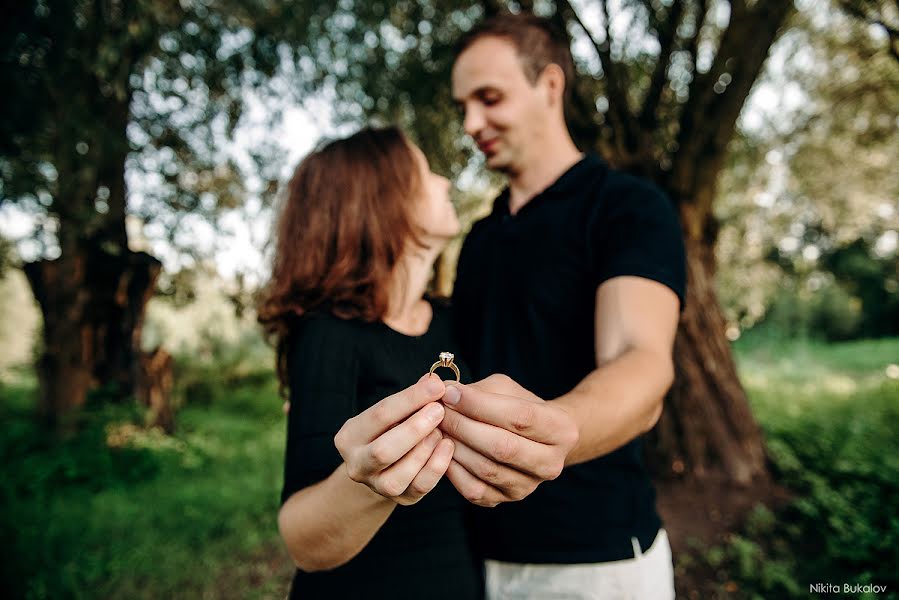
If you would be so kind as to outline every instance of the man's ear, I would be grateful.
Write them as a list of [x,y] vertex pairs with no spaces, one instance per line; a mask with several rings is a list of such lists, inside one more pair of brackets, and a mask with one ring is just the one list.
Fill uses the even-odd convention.
[[563,70],[556,63],[551,63],[544,68],[539,77],[539,82],[543,85],[547,92],[548,96],[547,100],[551,106],[562,103],[564,94],[565,78]]

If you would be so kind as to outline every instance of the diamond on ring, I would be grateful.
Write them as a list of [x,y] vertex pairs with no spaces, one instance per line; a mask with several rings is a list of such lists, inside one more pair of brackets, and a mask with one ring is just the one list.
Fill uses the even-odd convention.
[[454,362],[454,354],[450,352],[440,352],[437,361],[432,365],[429,371],[429,374],[434,373],[435,369],[442,367],[451,369],[455,375],[456,379],[456,383],[460,381],[460,373],[458,368]]

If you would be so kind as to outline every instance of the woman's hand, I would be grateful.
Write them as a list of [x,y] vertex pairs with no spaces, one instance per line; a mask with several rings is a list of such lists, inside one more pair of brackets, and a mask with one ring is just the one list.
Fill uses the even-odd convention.
[[437,429],[445,414],[444,406],[438,402],[446,390],[443,383],[436,375],[425,375],[416,384],[384,399],[345,423],[334,438],[335,444],[344,461],[348,476],[355,481],[364,484],[377,493],[401,505],[413,505],[435,487],[448,468],[454,452],[454,444]]

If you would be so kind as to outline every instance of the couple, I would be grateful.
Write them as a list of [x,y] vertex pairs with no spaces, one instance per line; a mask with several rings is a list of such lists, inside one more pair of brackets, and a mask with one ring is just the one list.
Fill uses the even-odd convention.
[[[654,491],[642,464],[639,436],[656,423],[673,376],[672,349],[685,283],[683,244],[676,215],[668,200],[654,186],[610,168],[598,158],[578,152],[566,128],[563,107],[574,73],[568,45],[544,20],[524,14],[498,16],[477,26],[461,41],[452,72],[452,92],[464,118],[464,129],[484,153],[488,167],[509,177],[490,215],[474,225],[460,254],[452,305],[424,296],[435,259],[459,230],[446,179],[432,172],[423,153],[396,128],[368,129],[325,145],[305,158],[295,172],[278,225],[272,279],[260,306],[260,320],[277,341],[278,373],[290,396],[285,476],[278,527],[297,568],[290,598],[674,598],[670,548],[654,506]],[[462,383],[446,370],[427,372],[442,351],[454,352]]]

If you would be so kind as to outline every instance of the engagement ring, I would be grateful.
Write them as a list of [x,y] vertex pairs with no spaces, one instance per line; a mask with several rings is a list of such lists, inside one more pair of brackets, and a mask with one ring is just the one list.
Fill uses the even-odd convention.
[[449,352],[441,352],[439,355],[439,360],[432,365],[429,371],[429,374],[433,374],[435,370],[440,367],[449,368],[454,372],[456,378],[456,382],[460,382],[460,373],[458,368],[454,363],[454,355]]

